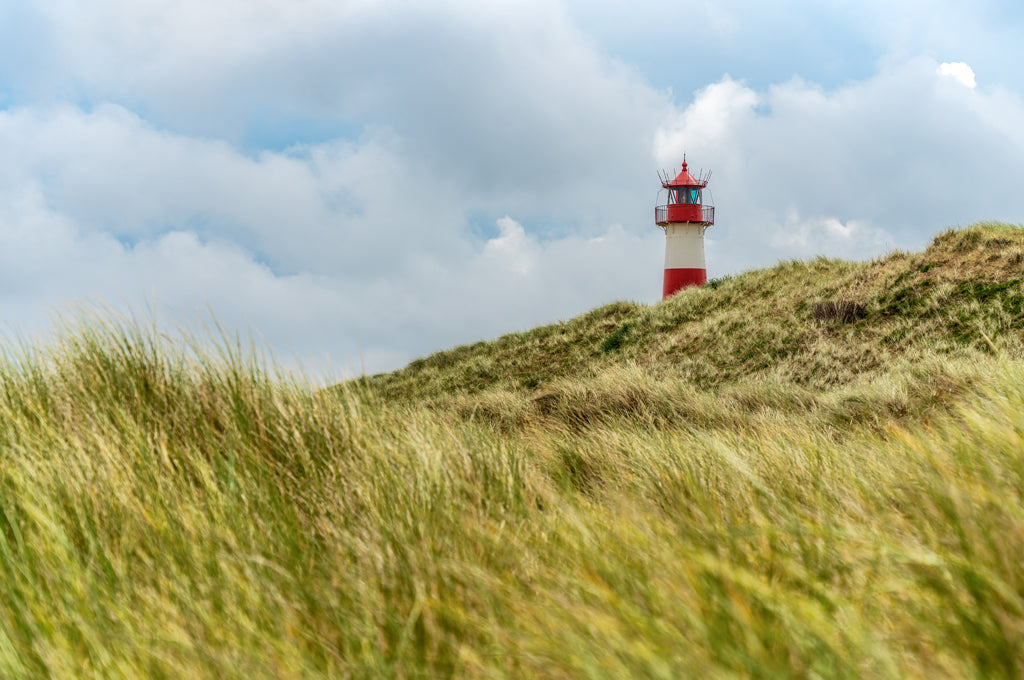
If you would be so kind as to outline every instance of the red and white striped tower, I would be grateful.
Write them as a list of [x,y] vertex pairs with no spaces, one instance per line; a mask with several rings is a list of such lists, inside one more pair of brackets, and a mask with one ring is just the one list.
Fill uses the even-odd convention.
[[670,181],[667,174],[661,176],[662,186],[668,193],[667,203],[655,207],[656,224],[664,229],[666,234],[666,253],[663,286],[663,300],[684,288],[704,284],[707,280],[704,253],[704,230],[714,224],[714,206],[702,202],[702,191],[707,185],[710,174],[699,173],[697,179],[689,173],[684,155],[681,172]]

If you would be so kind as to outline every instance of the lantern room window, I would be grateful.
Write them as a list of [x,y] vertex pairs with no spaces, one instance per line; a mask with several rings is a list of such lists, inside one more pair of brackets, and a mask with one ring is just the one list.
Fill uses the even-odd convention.
[[687,187],[681,188],[674,188],[670,190],[670,202],[673,204],[701,204],[701,191],[699,188]]

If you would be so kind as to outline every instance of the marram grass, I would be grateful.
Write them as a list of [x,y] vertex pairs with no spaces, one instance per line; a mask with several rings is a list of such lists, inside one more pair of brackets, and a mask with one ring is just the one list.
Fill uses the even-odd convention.
[[219,351],[178,345],[130,322],[93,320],[70,326],[49,346],[8,351],[0,365],[0,678],[159,678],[1020,678],[1024,673],[1024,374],[1010,326],[985,349],[912,351],[870,380],[825,390],[780,375],[756,376],[704,391],[628,358],[581,378],[559,377],[534,392],[503,388],[478,399],[386,399],[364,380],[321,391],[226,342]]

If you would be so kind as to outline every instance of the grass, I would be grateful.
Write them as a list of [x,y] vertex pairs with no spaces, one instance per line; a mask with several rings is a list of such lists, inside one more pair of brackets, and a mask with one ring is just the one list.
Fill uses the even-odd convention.
[[[824,678],[1017,678],[1024,672],[1024,364],[1021,359],[1019,230],[987,225],[942,234],[923,255],[898,254],[864,265],[821,260],[743,274],[652,307],[614,304],[571,321],[425,358],[404,371],[319,391],[231,341],[175,343],[136,323],[109,317],[73,321],[47,346],[10,348],[0,363],[0,677],[431,678],[813,677]],[[866,314],[849,322],[814,323],[812,305],[833,299],[862,302]]]

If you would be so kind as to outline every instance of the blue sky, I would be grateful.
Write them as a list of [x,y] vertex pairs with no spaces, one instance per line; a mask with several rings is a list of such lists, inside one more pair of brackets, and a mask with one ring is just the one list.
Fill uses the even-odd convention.
[[389,370],[430,351],[562,319],[617,299],[654,302],[659,298],[664,236],[651,222],[660,169],[676,169],[685,150],[694,167],[712,168],[718,223],[707,233],[708,275],[719,276],[796,257],[871,258],[897,248],[918,249],[944,228],[992,218],[1018,223],[1024,214],[1024,71],[1024,8],[1009,1],[806,2],[598,2],[519,0],[514,2],[319,0],[0,0],[0,315],[18,332],[44,331],[51,313],[69,301],[105,299],[115,306],[140,308],[155,299],[162,315],[187,319],[211,309],[222,323],[260,334],[289,365],[302,364],[315,374]]

